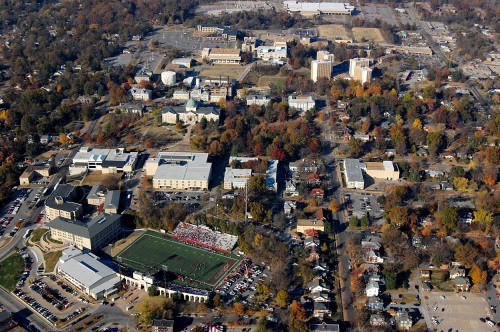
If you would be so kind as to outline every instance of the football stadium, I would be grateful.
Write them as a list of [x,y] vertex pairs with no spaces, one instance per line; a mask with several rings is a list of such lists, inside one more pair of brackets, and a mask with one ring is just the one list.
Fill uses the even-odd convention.
[[[173,237],[156,231],[147,231],[141,236],[118,254],[115,258],[121,264],[133,270],[150,275],[160,275],[164,272],[176,276],[175,282],[186,284],[200,288],[210,290],[214,289],[234,267],[238,266],[242,259],[237,256],[221,250],[216,250],[210,245],[196,239],[200,240],[200,232],[204,234],[205,230],[195,231],[199,226],[184,224],[193,229],[192,234],[183,230],[183,236]],[[221,236],[232,236],[221,233]]]

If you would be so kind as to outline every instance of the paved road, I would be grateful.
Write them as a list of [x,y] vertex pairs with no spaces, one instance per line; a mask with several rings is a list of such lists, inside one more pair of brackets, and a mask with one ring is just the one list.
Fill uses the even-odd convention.
[[[413,8],[408,8],[407,11],[412,19],[417,24],[421,27],[420,31],[422,35],[426,40],[428,44],[434,52],[434,53],[440,57],[442,61],[448,60],[447,59],[442,50],[427,32],[425,25],[419,20],[415,13]],[[481,94],[469,79],[467,82],[469,89],[477,100],[484,106],[487,106],[487,101]]]

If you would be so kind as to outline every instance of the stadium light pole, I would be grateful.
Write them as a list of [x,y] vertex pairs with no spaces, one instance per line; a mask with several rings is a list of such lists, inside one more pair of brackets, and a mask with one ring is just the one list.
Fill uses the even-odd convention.
[[245,205],[244,218],[245,224],[247,223],[247,219],[248,203],[248,180],[245,184]]

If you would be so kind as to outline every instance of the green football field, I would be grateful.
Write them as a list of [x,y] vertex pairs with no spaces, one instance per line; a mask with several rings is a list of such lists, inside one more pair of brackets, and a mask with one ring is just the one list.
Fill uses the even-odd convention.
[[148,231],[117,255],[116,260],[137,271],[150,274],[154,274],[165,268],[170,272],[182,275],[195,281],[197,287],[208,289],[212,289],[218,285],[223,279],[241,260],[235,255],[220,252],[212,252],[188,245],[168,236],[158,232]]

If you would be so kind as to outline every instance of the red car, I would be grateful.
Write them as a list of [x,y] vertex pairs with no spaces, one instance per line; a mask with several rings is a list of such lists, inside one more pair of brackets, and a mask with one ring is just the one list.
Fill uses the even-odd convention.
[[39,223],[42,219],[43,217],[44,216],[41,215],[37,216],[37,217],[35,221],[35,223]]

